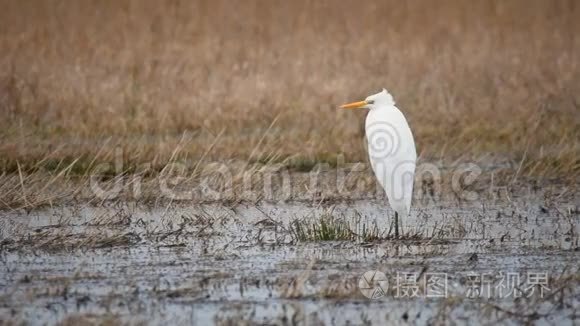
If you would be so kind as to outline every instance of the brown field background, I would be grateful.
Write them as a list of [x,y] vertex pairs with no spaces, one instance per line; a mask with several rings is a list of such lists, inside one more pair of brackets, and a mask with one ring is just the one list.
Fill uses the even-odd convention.
[[366,162],[363,134],[364,109],[358,112],[337,109],[338,105],[387,88],[409,120],[422,160],[475,160],[493,155],[522,164],[521,174],[578,180],[580,161],[580,1],[303,1],[156,1],[152,0],[118,1],[0,1],[0,6],[0,166],[5,180],[14,180],[10,189],[22,189],[28,175],[48,170],[52,175],[74,163],[81,174],[95,163],[111,161],[116,147],[121,149],[128,164],[151,163],[157,170],[176,159],[196,165],[201,161],[286,162],[290,159],[317,162],[333,161],[338,153],[351,162]]

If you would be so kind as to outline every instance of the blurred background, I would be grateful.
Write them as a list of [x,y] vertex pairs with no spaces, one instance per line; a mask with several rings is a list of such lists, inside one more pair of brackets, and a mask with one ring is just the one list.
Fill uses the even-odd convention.
[[363,134],[364,110],[357,112],[336,109],[338,105],[387,88],[410,121],[422,160],[490,157],[490,153],[517,162],[525,156],[524,169],[531,175],[577,176],[579,171],[580,83],[580,3],[574,0],[540,1],[515,0],[499,1],[307,1],[213,1],[157,1],[153,0],[117,1],[22,1],[2,0],[0,15],[0,168],[6,173],[67,166],[70,161],[86,169],[94,162],[111,160],[114,147],[121,147],[131,162],[152,162],[154,167],[163,168],[179,144],[182,160],[230,160],[264,162],[285,162],[291,156],[314,162],[333,161],[339,152],[349,161],[366,161]]

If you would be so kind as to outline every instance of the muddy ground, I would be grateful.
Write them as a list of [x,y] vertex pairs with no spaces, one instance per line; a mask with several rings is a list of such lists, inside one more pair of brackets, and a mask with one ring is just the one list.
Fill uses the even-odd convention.
[[[387,323],[430,324],[452,323],[461,324],[504,322],[510,324],[525,322],[560,325],[577,323],[580,317],[580,279],[579,250],[580,218],[578,197],[569,194],[541,193],[465,202],[452,201],[418,203],[404,223],[404,235],[397,240],[390,234],[392,213],[382,199],[316,203],[298,201],[280,202],[187,204],[182,203],[153,207],[126,202],[113,202],[98,206],[75,204],[24,211],[3,212],[0,221],[0,317],[2,324],[158,323],[179,324],[237,324],[241,322],[276,324],[383,324]],[[352,236],[349,240],[320,240],[297,234],[296,225],[308,228],[331,216],[333,222],[347,223]]]

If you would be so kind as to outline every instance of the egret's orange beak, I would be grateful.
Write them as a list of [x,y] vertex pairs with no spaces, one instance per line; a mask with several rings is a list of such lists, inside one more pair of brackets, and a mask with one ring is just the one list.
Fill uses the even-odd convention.
[[340,108],[347,109],[352,109],[361,108],[367,105],[368,103],[365,101],[357,101],[359,102],[354,102],[346,104],[340,106]]

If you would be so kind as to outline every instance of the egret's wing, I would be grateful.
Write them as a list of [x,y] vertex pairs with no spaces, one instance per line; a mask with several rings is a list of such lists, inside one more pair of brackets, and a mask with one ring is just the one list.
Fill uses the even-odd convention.
[[366,132],[370,162],[378,181],[384,189],[391,205],[400,215],[407,215],[410,209],[413,191],[414,176],[416,161],[416,151],[412,133],[404,116],[395,106],[382,110],[372,110],[367,117],[366,124]]

